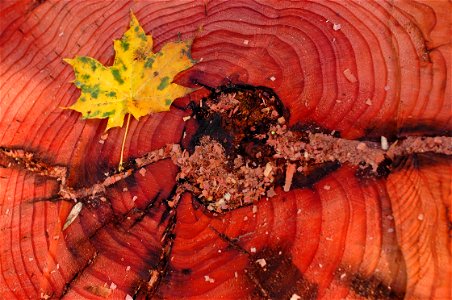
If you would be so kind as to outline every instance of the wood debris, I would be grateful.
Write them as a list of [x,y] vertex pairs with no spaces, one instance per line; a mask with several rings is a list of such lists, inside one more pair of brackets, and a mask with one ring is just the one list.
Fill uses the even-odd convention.
[[273,185],[274,178],[271,171],[271,167],[266,167],[266,173],[264,167],[258,166],[253,168],[246,164],[241,159],[236,159],[234,166],[228,166],[225,151],[222,145],[208,137],[203,137],[201,141],[200,145],[195,147],[194,153],[190,157],[187,153],[174,161],[180,168],[180,172],[177,177],[178,180],[185,180],[193,186],[193,190],[197,193],[202,200],[210,205],[213,210],[221,211],[246,203],[251,203],[257,201],[260,197],[266,193],[267,189]]
[[353,83],[357,82],[357,78],[356,77],[352,72],[351,70],[347,68],[347,69],[344,70],[343,73],[346,78],[349,82]]
[[65,222],[62,230],[64,231],[65,230],[69,227],[78,216],[81,211],[83,207],[83,203],[81,202],[77,202],[72,208]]
[[258,259],[257,258],[256,263],[259,264],[263,269],[267,264],[266,260],[262,258],[263,259]]
[[384,150],[388,150],[389,148],[388,141],[386,137],[385,136],[381,136],[381,149]]
[[88,285],[90,286],[86,286],[85,289],[86,290],[91,293],[97,296],[99,296],[103,298],[107,298],[111,295],[113,291],[109,288],[104,286],[92,285]]
[[300,297],[299,295],[294,293],[294,295],[293,293],[290,299],[291,300],[300,300],[301,299],[301,295]]
[[286,171],[285,183],[284,188],[283,188],[285,192],[287,192],[289,191],[292,184],[293,176],[296,170],[296,165],[294,164],[288,164]]

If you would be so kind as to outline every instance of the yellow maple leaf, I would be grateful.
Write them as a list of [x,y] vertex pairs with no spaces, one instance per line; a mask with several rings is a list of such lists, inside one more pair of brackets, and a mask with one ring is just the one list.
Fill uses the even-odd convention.
[[168,111],[171,104],[175,99],[185,95],[194,90],[179,85],[172,82],[175,75],[191,67],[194,63],[190,56],[191,41],[170,42],[163,46],[161,50],[155,54],[152,50],[153,46],[153,40],[151,35],[146,35],[135,16],[131,13],[130,27],[124,34],[120,40],[114,40],[115,58],[113,65],[108,68],[95,59],[87,56],[78,56],[73,59],[63,59],[74,68],[75,76],[74,84],[81,90],[81,94],[77,102],[68,108],[81,112],[84,119],[97,118],[108,118],[106,130],[115,127],[122,127],[126,113],[132,115],[137,119],[147,114],[164,111]]

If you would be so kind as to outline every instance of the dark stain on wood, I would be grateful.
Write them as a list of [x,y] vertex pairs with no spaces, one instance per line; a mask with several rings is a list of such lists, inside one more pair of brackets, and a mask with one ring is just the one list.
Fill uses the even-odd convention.
[[34,0],[32,1],[31,1],[29,5],[30,5],[28,9],[28,13],[31,12],[46,2],[48,0]]
[[359,274],[353,274],[349,282],[349,287],[357,294],[368,299],[404,299],[405,291],[402,292],[393,290],[390,286],[384,283],[380,280],[374,276],[370,277],[364,277]]
[[[266,106],[273,107],[282,117],[283,115],[287,121],[290,116],[288,111],[279,98],[270,88],[259,86],[256,87],[248,85],[228,85],[212,89],[208,99],[215,101],[222,94],[226,94],[237,93],[237,98],[240,102],[238,113],[230,117],[211,112],[207,106],[202,107],[193,103],[191,107],[199,122],[199,128],[197,132],[194,136],[188,150],[193,150],[194,146],[198,144],[200,139],[204,136],[208,135],[223,145],[228,155],[232,156],[236,153],[254,160],[254,156],[247,153],[247,145],[256,141],[253,137],[254,135],[267,132],[271,122],[258,108]],[[261,103],[269,103],[264,105]],[[203,99],[204,103],[207,100]]]
[[447,124],[436,124],[425,122],[416,122],[411,124],[407,123],[400,127],[394,122],[385,122],[384,124],[380,123],[373,125],[369,126],[365,131],[364,137],[362,138],[368,141],[372,141],[379,142],[382,135],[388,139],[388,143],[392,143],[399,139],[404,138],[402,137],[411,135],[426,136],[452,136],[452,131]]
[[[251,282],[255,287],[252,295],[257,298],[286,299],[290,299],[295,294],[304,299],[316,299],[318,292],[318,286],[305,278],[296,265],[293,264],[291,256],[286,251],[279,249],[274,249],[266,248],[250,257],[249,265],[246,272]],[[265,265],[256,260],[265,259]]]
[[[327,162],[318,166],[314,166],[311,170],[305,173],[298,173],[300,172],[295,173],[293,179],[292,184],[292,188],[312,188],[314,184],[333,172],[340,168],[340,164],[337,162]],[[281,178],[279,182],[280,185],[284,185],[284,178]]]
[[185,275],[190,275],[192,272],[193,271],[189,268],[183,268],[181,271],[182,274]]

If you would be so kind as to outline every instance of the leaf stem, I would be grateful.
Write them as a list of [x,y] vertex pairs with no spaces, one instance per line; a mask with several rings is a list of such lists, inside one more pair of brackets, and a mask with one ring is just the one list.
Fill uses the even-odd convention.
[[124,150],[126,138],[128,133],[129,126],[131,118],[131,114],[128,114],[127,122],[125,131],[122,143],[121,150],[120,160],[118,168],[119,171],[122,172],[124,170],[123,165]]

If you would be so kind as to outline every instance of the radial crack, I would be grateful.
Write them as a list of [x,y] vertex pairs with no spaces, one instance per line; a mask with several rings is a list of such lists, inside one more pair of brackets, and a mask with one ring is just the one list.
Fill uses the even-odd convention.
[[173,204],[170,208],[168,224],[162,236],[161,241],[162,245],[161,247],[161,251],[157,265],[152,269],[149,270],[150,275],[148,280],[141,283],[135,291],[134,298],[137,297],[140,292],[143,292],[146,298],[152,298],[158,289],[159,284],[160,284],[163,277],[166,273],[168,268],[169,260],[173,245],[175,237],[174,232],[177,221],[177,216],[176,211],[177,205],[181,196],[185,191],[182,187],[178,187],[174,194],[168,202]]

